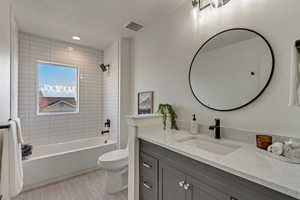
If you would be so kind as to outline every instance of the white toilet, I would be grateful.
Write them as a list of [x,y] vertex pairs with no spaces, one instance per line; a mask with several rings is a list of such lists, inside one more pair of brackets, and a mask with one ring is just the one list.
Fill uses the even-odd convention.
[[123,149],[119,150],[115,150],[104,154],[98,158],[98,165],[99,165],[106,171],[105,190],[106,193],[111,194],[119,192],[127,188],[128,184],[128,149]]

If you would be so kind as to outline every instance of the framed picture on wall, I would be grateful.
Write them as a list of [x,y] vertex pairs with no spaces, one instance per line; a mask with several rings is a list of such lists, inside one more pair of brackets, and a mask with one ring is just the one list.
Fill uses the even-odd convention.
[[144,92],[139,92],[138,95],[138,114],[149,114],[153,113],[153,96],[154,92],[152,91],[146,91]]

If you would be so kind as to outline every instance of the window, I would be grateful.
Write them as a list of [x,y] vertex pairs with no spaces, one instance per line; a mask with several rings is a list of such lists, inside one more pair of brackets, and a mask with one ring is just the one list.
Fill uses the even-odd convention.
[[38,100],[37,111],[37,115],[50,114],[77,113],[79,111],[78,94],[78,71],[76,67],[50,63],[38,62],[38,85],[37,92],[38,90],[37,98]]

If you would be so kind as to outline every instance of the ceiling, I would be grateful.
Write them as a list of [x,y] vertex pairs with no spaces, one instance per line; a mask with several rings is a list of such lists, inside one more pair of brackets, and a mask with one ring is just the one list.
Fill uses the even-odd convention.
[[[188,0],[14,0],[15,13],[19,29],[24,32],[32,33],[41,36],[76,43],[100,49],[107,47],[113,41],[122,36],[131,36],[135,33],[125,29],[124,25],[132,20],[138,22],[146,27],[154,21],[171,12]],[[81,41],[74,41],[71,37],[75,35],[81,37]]]

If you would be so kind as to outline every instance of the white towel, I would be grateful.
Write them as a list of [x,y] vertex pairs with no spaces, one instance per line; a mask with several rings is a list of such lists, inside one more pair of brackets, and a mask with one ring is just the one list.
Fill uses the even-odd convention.
[[3,196],[3,200],[8,200],[15,197],[22,191],[23,185],[23,171],[22,160],[21,145],[18,141],[17,130],[17,126],[15,121],[10,121],[10,127],[8,133],[4,133],[3,138],[3,145],[1,169],[1,192]]
[[20,118],[17,118],[13,120],[16,122],[17,130],[17,136],[19,144],[24,144],[24,141],[22,135],[22,131],[21,122]]
[[283,153],[284,148],[284,144],[279,142],[275,142],[277,143],[274,143],[268,147],[267,151],[268,149],[268,151],[277,155],[282,155]]
[[298,58],[297,73],[298,79],[297,90],[297,94],[296,92],[297,96],[297,102],[298,102],[297,106],[300,106],[300,54],[298,54]]
[[299,56],[300,57],[299,53],[295,47],[296,46],[292,46],[291,57],[290,76],[290,81],[289,100],[289,106],[300,106],[300,97],[298,92],[299,88],[300,78],[299,72],[300,64]]

